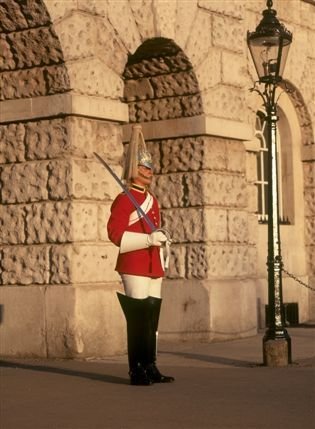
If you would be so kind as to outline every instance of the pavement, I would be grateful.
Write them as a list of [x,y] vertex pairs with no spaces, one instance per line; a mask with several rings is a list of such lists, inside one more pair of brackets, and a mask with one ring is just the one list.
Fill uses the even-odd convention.
[[250,338],[224,342],[210,343],[192,341],[180,342],[159,341],[158,365],[162,373],[175,376],[176,380],[173,384],[155,384],[151,386],[130,386],[127,373],[127,355],[96,359],[83,360],[19,359],[7,358],[1,360],[0,377],[1,384],[0,397],[0,429],[236,429],[313,429],[315,425],[315,323],[287,329],[292,340],[293,364],[282,368],[271,368],[262,366],[262,333]]

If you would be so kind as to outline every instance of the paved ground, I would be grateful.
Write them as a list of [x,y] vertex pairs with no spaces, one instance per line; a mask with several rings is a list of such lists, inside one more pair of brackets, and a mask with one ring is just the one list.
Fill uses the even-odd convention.
[[293,364],[285,368],[267,368],[262,366],[262,334],[251,338],[221,343],[171,342],[161,342],[159,350],[159,365],[165,373],[176,377],[175,383],[168,385],[155,385],[148,387],[136,387],[128,385],[126,356],[97,360],[82,361],[56,360],[27,360],[5,359],[1,361],[0,429],[193,429],[313,429],[315,425],[315,325],[307,327],[297,327],[288,330],[292,340]]

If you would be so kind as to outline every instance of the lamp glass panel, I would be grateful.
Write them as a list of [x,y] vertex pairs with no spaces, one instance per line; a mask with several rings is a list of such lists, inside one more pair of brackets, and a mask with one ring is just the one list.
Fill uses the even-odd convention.
[[291,45],[285,40],[284,39],[284,44],[282,49],[281,62],[279,72],[279,76],[281,76],[282,77],[286,63],[288,55],[289,50]]
[[249,47],[255,66],[259,78],[270,76],[274,77],[278,76],[279,72],[278,67],[278,61],[279,49],[280,41],[278,36],[270,36],[268,37],[257,37],[249,41]]

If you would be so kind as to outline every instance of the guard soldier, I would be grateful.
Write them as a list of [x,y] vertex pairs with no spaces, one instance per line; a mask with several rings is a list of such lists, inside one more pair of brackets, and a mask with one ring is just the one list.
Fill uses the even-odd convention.
[[[149,190],[153,175],[151,154],[147,150],[140,125],[135,125],[132,130],[132,134],[127,153],[122,178],[131,196],[124,192],[118,195],[112,204],[110,217],[107,226],[109,239],[116,245],[120,247],[116,268],[122,279],[125,295],[118,293],[118,298],[126,319],[130,384],[135,385],[150,385],[154,383],[167,383],[175,381],[173,377],[162,375],[156,365],[156,354],[157,334],[161,305],[161,287],[164,274],[164,249],[169,245],[170,241],[167,233],[160,229],[160,212],[157,199]],[[138,211],[131,199],[135,199],[142,210]],[[155,226],[150,228],[149,224]]]

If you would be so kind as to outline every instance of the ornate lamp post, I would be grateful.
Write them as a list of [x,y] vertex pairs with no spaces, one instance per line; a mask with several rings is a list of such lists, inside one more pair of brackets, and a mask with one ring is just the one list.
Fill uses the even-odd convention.
[[[269,325],[263,339],[263,354],[264,364],[270,366],[284,366],[291,363],[291,339],[284,325],[284,319],[282,289],[282,265],[279,223],[279,206],[277,160],[277,143],[276,139],[277,123],[277,101],[275,97],[276,89],[281,80],[292,38],[292,34],[277,19],[272,0],[266,2],[268,9],[263,11],[263,17],[256,30],[247,34],[247,42],[259,79],[251,90],[257,92],[262,98],[266,113],[266,121],[268,132],[268,167],[269,175],[268,198],[268,255],[267,259],[268,275],[268,291]],[[262,91],[257,88],[257,83],[263,86]]]

